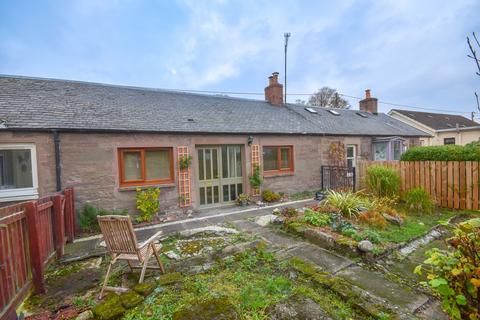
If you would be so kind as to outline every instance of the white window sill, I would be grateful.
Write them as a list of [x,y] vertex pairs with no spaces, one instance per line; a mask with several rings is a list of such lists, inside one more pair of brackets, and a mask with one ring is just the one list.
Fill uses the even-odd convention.
[[8,189],[0,190],[0,202],[12,202],[30,200],[38,199],[39,195],[38,194],[38,190],[35,188],[24,188],[22,189]]

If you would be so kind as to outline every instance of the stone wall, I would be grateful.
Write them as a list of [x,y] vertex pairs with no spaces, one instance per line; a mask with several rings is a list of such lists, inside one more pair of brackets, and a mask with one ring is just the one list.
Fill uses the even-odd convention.
[[[251,173],[251,149],[247,144],[248,135],[200,135],[166,134],[60,133],[60,141],[62,176],[62,187],[75,187],[76,208],[81,209],[86,202],[107,209],[129,209],[131,213],[135,213],[135,188],[119,187],[118,148],[133,147],[173,147],[175,179],[174,183],[160,186],[161,190],[160,200],[162,207],[167,210],[178,209],[178,166],[176,146],[188,146],[193,159],[191,169],[191,184],[193,207],[198,207],[198,198],[196,190],[197,170],[197,157],[194,146],[229,144],[241,145],[244,159],[243,167],[245,192],[250,192],[248,177]],[[252,144],[261,146],[274,145],[293,145],[295,172],[265,177],[262,187],[289,193],[318,189],[321,187],[321,166],[329,163],[328,149],[331,143],[339,141],[346,145],[353,144],[357,146],[357,156],[361,159],[371,159],[371,137],[343,137],[254,135]],[[1,132],[0,143],[8,143],[31,142],[37,145],[40,191],[42,195],[55,191],[55,172],[54,149],[52,135],[48,133],[17,133]],[[410,144],[415,144],[416,139],[410,139]]]
[[[55,160],[53,137],[52,133],[15,132],[0,132],[0,144],[35,144],[37,155],[37,166],[39,190],[39,196],[41,197],[56,192]],[[6,203],[0,203],[0,205],[5,205]]]

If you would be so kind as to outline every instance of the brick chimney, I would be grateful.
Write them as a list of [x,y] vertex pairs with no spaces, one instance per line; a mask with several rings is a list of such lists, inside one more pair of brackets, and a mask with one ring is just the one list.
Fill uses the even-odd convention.
[[378,114],[378,99],[376,98],[372,98],[370,89],[366,89],[368,90],[365,90],[365,98],[359,102],[359,105],[360,111],[367,112],[374,114]]
[[278,82],[278,77],[279,73],[277,72],[273,72],[271,77],[270,75],[269,79],[269,84],[265,89],[265,100],[269,102],[273,105],[279,106],[283,105],[283,85]]

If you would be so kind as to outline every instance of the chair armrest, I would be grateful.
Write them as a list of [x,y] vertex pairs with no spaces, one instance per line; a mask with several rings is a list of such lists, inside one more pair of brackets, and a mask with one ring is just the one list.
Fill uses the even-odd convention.
[[163,231],[159,231],[152,236],[143,242],[139,245],[139,248],[141,248],[150,243],[156,240],[159,236],[163,234]]

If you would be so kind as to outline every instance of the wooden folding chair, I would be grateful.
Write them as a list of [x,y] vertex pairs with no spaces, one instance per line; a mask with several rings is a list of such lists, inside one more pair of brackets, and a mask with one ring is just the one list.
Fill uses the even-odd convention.
[[[158,251],[161,245],[153,242],[162,234],[162,230],[158,232],[141,244],[137,244],[137,240],[130,217],[129,216],[106,215],[108,216],[98,216],[97,218],[106,246],[108,253],[111,255],[112,259],[108,267],[103,286],[102,287],[99,298],[102,299],[105,290],[121,292],[129,290],[125,288],[113,287],[107,286],[108,281],[113,264],[119,260],[126,260],[131,270],[135,268],[141,268],[139,283],[143,282],[145,274],[147,268],[158,269],[158,267],[148,267],[148,262],[153,253],[158,264],[160,270],[165,273]],[[137,262],[139,265],[135,265],[131,262]]]

